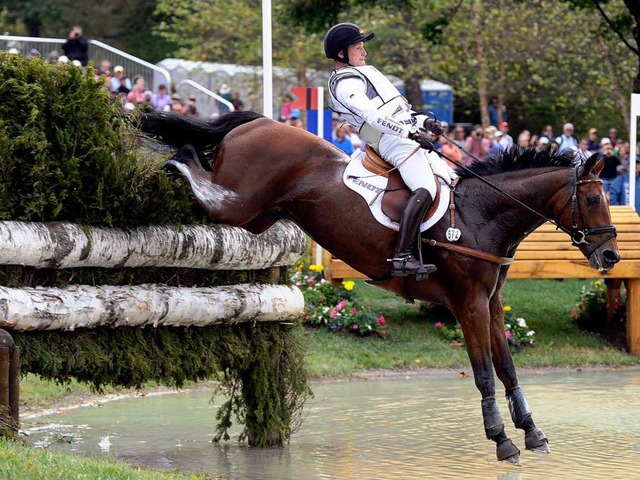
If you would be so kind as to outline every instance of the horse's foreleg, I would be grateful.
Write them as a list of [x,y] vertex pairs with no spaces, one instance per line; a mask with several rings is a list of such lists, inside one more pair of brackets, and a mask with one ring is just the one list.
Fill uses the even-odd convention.
[[527,402],[523,391],[518,385],[516,370],[509,348],[505,332],[503,307],[499,294],[495,293],[490,302],[491,326],[491,342],[492,360],[498,377],[505,387],[507,400],[512,420],[516,428],[525,430],[525,445],[526,449],[540,452],[549,453],[548,440],[541,429],[537,428],[533,422],[531,410]]
[[491,356],[489,314],[488,301],[481,307],[473,305],[461,312],[457,312],[463,331],[468,353],[474,374],[475,383],[482,396],[481,405],[485,432],[487,439],[492,440],[496,443],[496,449],[497,459],[518,465],[520,451],[506,434],[504,429],[504,425],[495,396],[495,384]]

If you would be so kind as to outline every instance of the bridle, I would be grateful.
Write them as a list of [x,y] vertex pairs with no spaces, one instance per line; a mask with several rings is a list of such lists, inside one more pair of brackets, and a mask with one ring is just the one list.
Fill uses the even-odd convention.
[[[562,213],[571,200],[571,207],[572,225],[571,230],[565,227],[557,221],[552,221],[556,227],[570,236],[573,245],[579,247],[584,245],[587,250],[586,258],[588,258],[603,244],[613,238],[617,237],[617,231],[614,225],[610,225],[579,229],[578,226],[578,217],[583,225],[586,224],[582,210],[578,201],[578,190],[581,185],[592,183],[598,183],[602,184],[602,180],[597,178],[582,180],[578,180],[578,171],[581,165],[575,165],[573,169],[573,181],[572,192],[570,196],[565,202],[560,213]],[[604,234],[602,233],[610,233],[610,235],[593,247],[587,240],[588,235]]]
[[[548,222],[552,223],[558,229],[570,236],[572,245],[585,248],[587,259],[603,244],[613,238],[617,237],[617,231],[614,225],[601,226],[590,228],[584,228],[580,229],[578,226],[578,218],[584,227],[586,222],[578,200],[578,191],[580,186],[591,183],[602,183],[602,180],[595,178],[591,179],[579,180],[578,175],[581,164],[576,164],[573,168],[572,174],[573,178],[572,192],[564,203],[559,216],[560,216],[571,201],[571,205],[572,227],[570,229],[561,224],[559,220],[552,219],[532,208],[488,180],[476,173],[460,162],[449,157],[441,152],[433,150],[439,155],[472,175],[493,189],[499,192],[529,211]],[[587,236],[592,235],[601,234],[604,233],[612,233],[596,245],[592,246],[587,240]],[[450,138],[445,134],[441,135],[475,161],[480,161],[477,157]]]

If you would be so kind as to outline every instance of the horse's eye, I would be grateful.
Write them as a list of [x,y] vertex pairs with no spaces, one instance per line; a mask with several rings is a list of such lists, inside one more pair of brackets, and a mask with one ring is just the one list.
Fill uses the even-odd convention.
[[590,206],[595,206],[599,205],[600,201],[600,198],[601,197],[593,195],[595,196],[591,196],[587,197],[587,205]]

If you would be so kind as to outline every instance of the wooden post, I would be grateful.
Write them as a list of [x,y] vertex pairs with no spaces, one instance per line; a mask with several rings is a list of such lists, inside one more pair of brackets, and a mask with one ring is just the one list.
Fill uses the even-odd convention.
[[0,330],[0,436],[13,437],[17,434],[19,425],[19,350],[16,346],[10,334],[4,330]]
[[631,278],[626,280],[627,290],[627,348],[628,352],[634,355],[640,355],[640,279],[636,278]]

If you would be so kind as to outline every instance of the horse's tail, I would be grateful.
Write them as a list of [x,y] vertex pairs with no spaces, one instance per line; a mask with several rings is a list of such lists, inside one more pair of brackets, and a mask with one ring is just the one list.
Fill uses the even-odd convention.
[[263,117],[262,115],[249,111],[235,111],[223,114],[211,120],[202,120],[197,118],[182,116],[174,113],[160,112],[150,112],[143,114],[140,118],[140,130],[144,133],[161,141],[175,148],[179,148],[187,144],[192,144],[196,149],[209,150],[218,146],[229,132],[241,125]]

